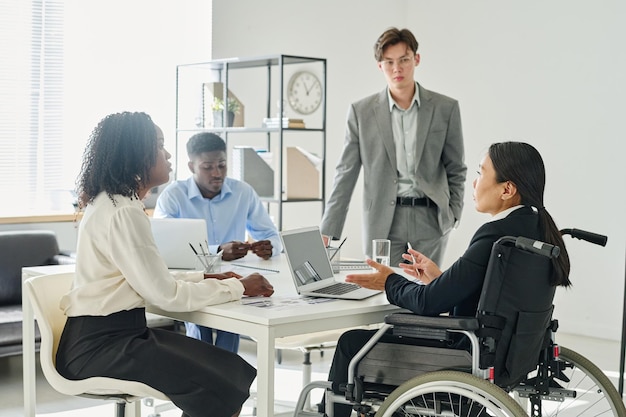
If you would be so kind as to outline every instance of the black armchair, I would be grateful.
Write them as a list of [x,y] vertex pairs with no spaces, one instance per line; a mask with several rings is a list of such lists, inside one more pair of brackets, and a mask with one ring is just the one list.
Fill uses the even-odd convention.
[[[22,354],[22,268],[29,266],[39,266],[74,263],[74,257],[72,253],[62,253],[59,248],[55,232],[46,230],[30,230],[26,231],[10,231],[0,232],[0,357]],[[37,343],[39,343],[39,335],[37,330]]]

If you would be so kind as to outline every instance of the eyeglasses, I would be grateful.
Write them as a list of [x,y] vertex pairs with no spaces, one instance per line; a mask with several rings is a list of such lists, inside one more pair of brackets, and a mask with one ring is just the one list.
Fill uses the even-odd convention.
[[396,63],[398,67],[408,67],[413,61],[414,63],[414,56],[410,57],[406,56],[402,57],[397,60],[384,60],[380,61],[381,65],[386,69],[393,69]]

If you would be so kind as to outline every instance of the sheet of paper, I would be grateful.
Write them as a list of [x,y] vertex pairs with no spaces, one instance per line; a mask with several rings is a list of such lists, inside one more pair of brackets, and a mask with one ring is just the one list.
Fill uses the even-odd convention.
[[293,297],[245,297],[241,299],[241,304],[255,307],[273,309],[277,310],[295,306],[309,305],[335,301],[337,299],[314,297],[295,296]]

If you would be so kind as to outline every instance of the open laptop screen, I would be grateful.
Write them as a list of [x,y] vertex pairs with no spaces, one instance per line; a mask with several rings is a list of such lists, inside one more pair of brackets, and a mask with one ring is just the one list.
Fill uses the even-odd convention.
[[297,284],[302,285],[317,281],[324,279],[333,278],[333,274],[326,250],[324,246],[320,231],[318,227],[310,227],[283,231],[281,234],[285,250],[289,264],[297,279]]
[[189,245],[190,243],[197,248],[201,245],[206,245],[207,237],[206,221],[202,219],[170,218],[150,218],[153,235],[156,245],[161,255],[169,269],[202,269],[202,267]]

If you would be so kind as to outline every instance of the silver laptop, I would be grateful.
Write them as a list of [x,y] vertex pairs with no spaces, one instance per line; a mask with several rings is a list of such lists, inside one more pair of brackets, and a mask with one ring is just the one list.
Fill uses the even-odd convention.
[[[382,291],[366,289],[354,284],[336,281],[331,266],[322,238],[319,227],[309,227],[284,231],[280,233],[288,263],[298,294],[308,296],[359,300],[372,296]],[[342,276],[348,273],[338,273]]]
[[153,235],[156,245],[161,255],[169,269],[178,269],[199,270],[203,269],[197,257],[191,248],[190,243],[200,253],[200,243],[205,250],[209,250],[206,245],[207,239],[207,229],[205,219],[169,218],[150,218]]

